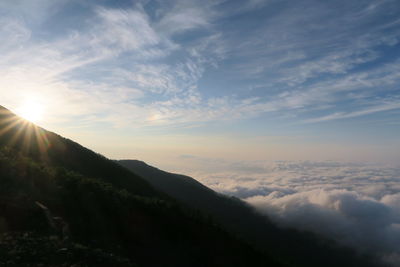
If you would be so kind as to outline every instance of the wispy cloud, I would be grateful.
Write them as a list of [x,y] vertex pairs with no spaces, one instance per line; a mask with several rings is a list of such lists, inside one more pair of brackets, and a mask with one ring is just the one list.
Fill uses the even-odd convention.
[[392,103],[390,102],[385,104],[377,106],[370,107],[370,108],[352,112],[339,112],[325,116],[317,118],[311,119],[306,120],[305,122],[312,123],[320,122],[339,119],[351,118],[368,115],[369,114],[380,112],[396,109],[400,109],[400,102],[396,102]]
[[156,25],[157,29],[164,34],[171,35],[181,33],[190,30],[201,29],[199,28],[209,27],[216,15],[212,7],[212,6],[218,2],[204,1],[201,3],[194,1],[176,1],[172,4],[172,8],[166,8],[164,9],[160,19]]
[[[240,120],[264,116],[268,114],[284,118],[289,114],[298,121],[317,122],[350,118],[398,109],[397,99],[400,64],[396,55],[391,58],[386,50],[395,51],[399,42],[400,32],[397,27],[396,6],[390,1],[382,1],[378,6],[372,2],[343,2],[343,7],[332,8],[329,3],[273,1],[250,1],[244,6],[226,1],[177,1],[168,3],[145,1],[129,4],[123,9],[110,4],[83,4],[79,27],[72,23],[66,25],[60,20],[57,25],[65,34],[51,35],[56,29],[47,29],[42,22],[51,25],[55,15],[68,17],[62,13],[65,2],[42,1],[40,5],[43,9],[32,7],[32,17],[24,17],[29,4],[1,4],[0,9],[20,16],[4,16],[1,20],[0,66],[2,103],[12,108],[18,107],[18,100],[25,95],[45,96],[49,109],[64,108],[53,115],[63,121],[74,120],[68,114],[90,117],[94,123],[104,123],[122,126],[125,119],[131,125],[172,125],[227,120]],[[106,115],[111,106],[115,115]],[[51,10],[45,14],[40,10]],[[381,99],[389,99],[384,104]]]

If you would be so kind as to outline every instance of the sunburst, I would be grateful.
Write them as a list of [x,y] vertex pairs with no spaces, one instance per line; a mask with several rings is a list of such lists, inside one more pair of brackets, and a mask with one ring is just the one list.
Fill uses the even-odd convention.
[[43,119],[44,111],[44,107],[39,102],[32,100],[23,103],[18,110],[18,115],[19,115],[23,118],[33,123],[37,123],[41,121]]
[[[17,116],[8,110],[0,107],[0,146],[5,146],[18,148],[21,152],[25,152],[37,154],[43,159],[47,159],[47,152],[50,146],[50,143],[48,137],[48,132],[31,122],[41,119],[42,112],[39,107],[35,107],[27,104],[26,111],[31,110],[33,114],[26,114],[23,119],[22,116]],[[23,109],[21,109],[18,115],[23,114]]]

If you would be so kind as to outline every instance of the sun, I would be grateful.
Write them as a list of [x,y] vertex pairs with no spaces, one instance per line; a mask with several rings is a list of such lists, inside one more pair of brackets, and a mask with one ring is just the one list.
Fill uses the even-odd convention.
[[43,119],[44,107],[39,102],[35,101],[26,101],[26,102],[22,104],[19,110],[18,114],[25,119],[33,123],[35,123],[39,122]]

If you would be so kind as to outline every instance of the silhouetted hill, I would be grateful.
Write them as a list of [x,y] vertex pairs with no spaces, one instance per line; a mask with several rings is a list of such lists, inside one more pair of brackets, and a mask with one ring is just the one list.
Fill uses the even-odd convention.
[[0,106],[0,266],[178,266],[282,266],[246,244],[233,237],[200,214],[181,205],[172,198],[156,190],[147,182],[118,164],[71,141],[27,122],[16,116],[6,109]]
[[[118,164],[72,141],[38,127],[18,117],[0,106],[0,266],[176,266],[364,266],[375,266],[370,259],[357,257],[351,250],[339,248],[327,241],[306,233],[279,229],[241,200],[220,195],[188,177],[163,172],[141,163],[141,171],[132,172]],[[241,237],[261,248],[263,252],[241,241]]]
[[376,259],[372,259],[366,255],[358,255],[353,250],[341,247],[334,243],[334,242],[307,232],[301,232],[291,229],[282,229],[273,224],[264,216],[258,213],[248,204],[236,198],[227,196],[217,193],[190,177],[178,174],[169,173],[150,166],[141,161],[135,160],[119,160],[118,162],[123,166],[142,177],[157,189],[166,193],[187,205],[209,215],[223,227],[236,235],[277,258],[282,262],[293,264],[295,266],[364,266],[379,266]]
[[145,196],[149,195],[153,196],[159,194],[148,183],[141,178],[102,156],[82,146],[77,143],[46,130],[20,118],[0,105],[0,146],[7,146],[13,148],[37,161],[53,166],[61,166],[67,169],[89,177],[99,179],[110,183],[118,188],[127,190],[131,193]]

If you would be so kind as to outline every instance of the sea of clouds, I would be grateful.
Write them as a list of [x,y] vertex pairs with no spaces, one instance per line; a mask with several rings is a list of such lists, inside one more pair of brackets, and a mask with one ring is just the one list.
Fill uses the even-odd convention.
[[[310,161],[283,161],[265,162],[261,161],[243,162],[226,162],[220,161],[199,172],[193,173],[188,173],[206,185],[219,192],[238,197],[253,205],[261,212],[267,215],[281,226],[307,230],[332,238],[341,243],[358,249],[364,252],[377,254],[398,267],[400,263],[400,168],[363,163],[347,163],[327,161],[314,162]],[[200,159],[186,158],[188,162]],[[203,166],[208,166],[203,158]]]

